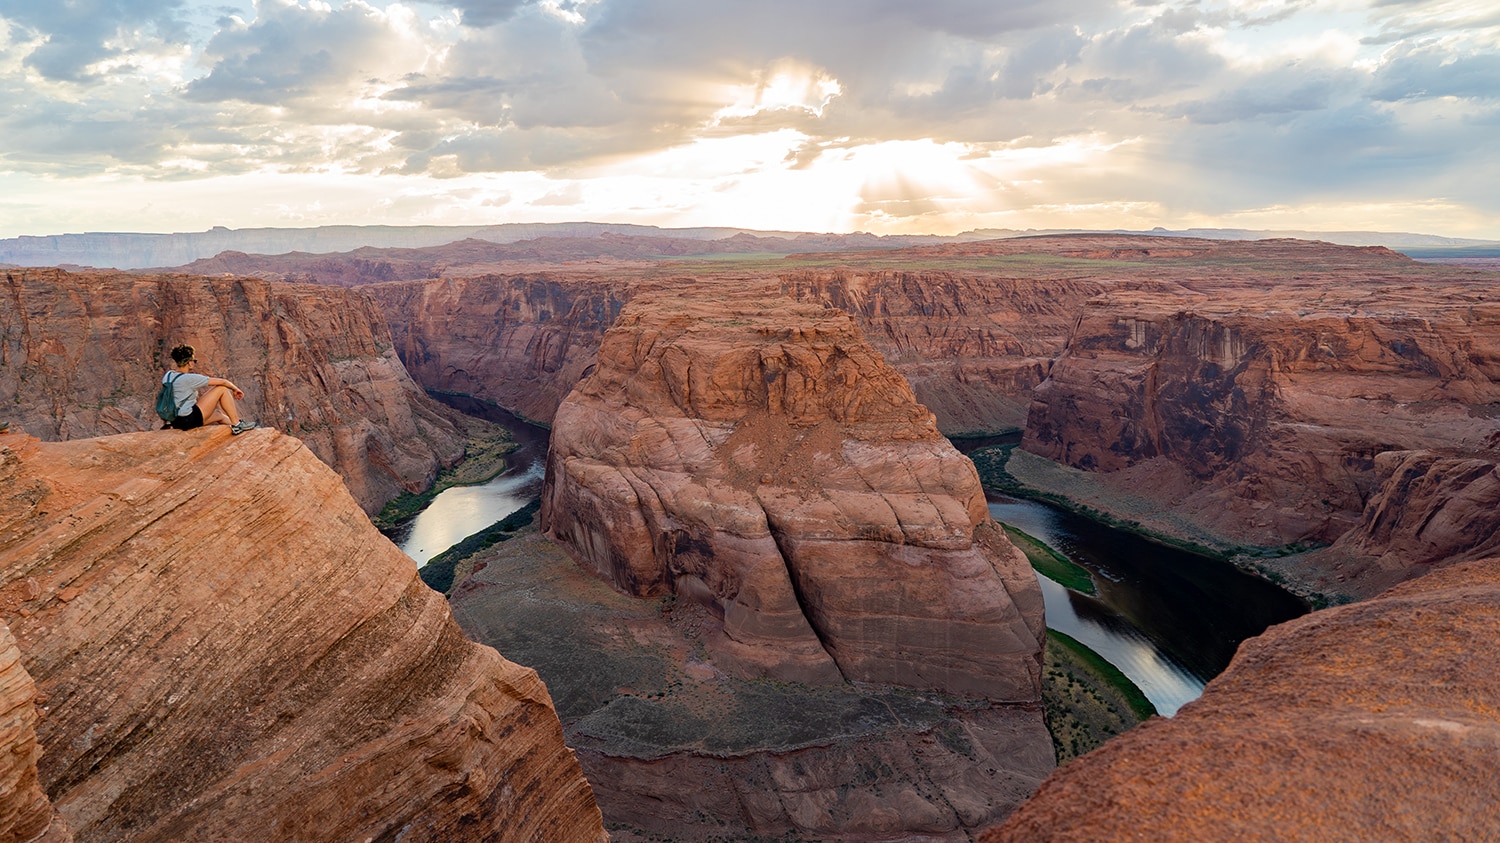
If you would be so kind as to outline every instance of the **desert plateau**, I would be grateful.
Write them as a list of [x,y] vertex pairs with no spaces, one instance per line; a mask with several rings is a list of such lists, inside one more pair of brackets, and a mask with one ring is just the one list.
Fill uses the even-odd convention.
[[[347,251],[261,255],[233,248],[164,269],[120,245],[143,269],[12,267],[0,273],[0,687],[5,703],[0,829],[14,841],[293,840],[956,843],[1020,840],[1472,840],[1500,833],[1491,811],[1500,700],[1493,683],[1500,534],[1500,272],[1459,263],[1420,262],[1384,246],[1106,233],[948,239],[573,227],[490,241],[482,229],[347,244]],[[151,407],[166,352],[180,342],[241,389],[256,430],[163,430]],[[438,518],[447,495],[502,487],[444,547],[423,547],[421,570],[402,550],[418,518]]]

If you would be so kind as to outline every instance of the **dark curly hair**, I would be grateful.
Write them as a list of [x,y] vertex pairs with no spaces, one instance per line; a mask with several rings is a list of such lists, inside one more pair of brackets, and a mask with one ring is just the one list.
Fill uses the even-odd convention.
[[176,364],[180,366],[195,358],[195,351],[193,347],[189,345],[180,345],[175,347],[171,350],[170,355]]

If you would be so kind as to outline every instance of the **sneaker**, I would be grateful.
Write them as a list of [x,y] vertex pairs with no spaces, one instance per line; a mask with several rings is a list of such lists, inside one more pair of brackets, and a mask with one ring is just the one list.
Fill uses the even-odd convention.
[[257,421],[242,420],[231,427],[231,435],[237,435],[257,427]]

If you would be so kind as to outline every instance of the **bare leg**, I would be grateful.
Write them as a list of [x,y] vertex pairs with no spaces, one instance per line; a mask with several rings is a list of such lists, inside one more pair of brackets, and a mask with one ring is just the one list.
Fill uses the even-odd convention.
[[234,425],[240,421],[235,401],[230,390],[224,386],[217,386],[200,392],[197,404],[202,414],[205,425],[212,424]]

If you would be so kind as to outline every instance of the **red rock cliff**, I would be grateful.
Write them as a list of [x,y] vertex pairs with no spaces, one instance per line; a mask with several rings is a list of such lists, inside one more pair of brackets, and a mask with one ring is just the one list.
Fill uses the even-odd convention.
[[1178,510],[1236,540],[1272,546],[1304,540],[1330,542],[1356,525],[1380,481],[1375,458],[1384,451],[1419,449],[1459,457],[1483,454],[1496,427],[1494,408],[1500,400],[1500,313],[1495,278],[1429,278],[1404,272],[1358,278],[1346,273],[1305,283],[1272,277],[1261,290],[1253,274],[1245,281],[1214,279],[1125,288],[1089,300],[1066,350],[1034,394],[1024,446],[1028,451],[1082,468],[1109,473],[1161,458],[1184,469],[1199,485],[1177,505]]
[[201,371],[231,380],[245,390],[244,414],[302,438],[314,453],[338,471],[367,512],[402,492],[426,487],[440,467],[461,457],[464,441],[441,406],[430,400],[406,373],[394,351],[381,311],[368,297],[358,292],[245,279],[65,272],[39,269],[8,271],[0,281],[0,401],[6,421],[42,439],[63,440],[160,427],[151,407],[172,346],[185,343],[197,348]]
[[413,377],[427,389],[464,394],[493,402],[524,418],[550,424],[559,404],[593,363],[599,342],[629,296],[630,285],[605,279],[538,274],[517,276],[452,277],[435,280],[374,285],[366,288],[384,307],[400,355]]
[[1497,828],[1493,806],[1500,805],[1500,779],[1493,774],[1500,738],[1496,707],[1500,697],[1500,650],[1491,645],[1500,626],[1500,557],[1444,568],[1365,602],[1316,612],[1245,642],[1227,670],[1170,720],[1154,719],[1056,771],[1005,824],[981,838],[984,843],[1115,840],[1353,843],[1493,839]]
[[711,642],[717,660],[745,673],[802,681],[852,680],[926,687],[1005,700],[1037,700],[1042,603],[1036,580],[1025,560],[990,520],[975,470],[938,432],[931,414],[914,400],[910,386],[865,343],[852,319],[839,311],[784,300],[701,298],[674,295],[636,297],[604,338],[596,369],[557,410],[543,497],[542,524],[584,563],[625,591],[639,596],[674,594],[706,603],[723,619],[722,634]]
[[296,439],[265,429],[233,438],[221,427],[188,432],[146,432],[53,444],[13,434],[0,437],[0,607],[40,693],[40,782],[79,840],[404,840],[603,841],[601,819],[544,687],[533,672],[463,638],[442,597],[422,585],[411,562],[373,528],[336,476]]
[[1032,389],[1046,377],[1052,361],[1063,349],[1079,308],[1087,298],[1107,288],[1110,282],[1093,278],[1025,277],[930,270],[882,271],[848,270],[792,273],[782,276],[782,292],[792,298],[831,305],[854,315],[871,344],[911,383],[920,402],[935,413],[940,429],[950,435],[1023,427]]

